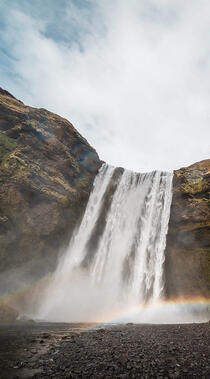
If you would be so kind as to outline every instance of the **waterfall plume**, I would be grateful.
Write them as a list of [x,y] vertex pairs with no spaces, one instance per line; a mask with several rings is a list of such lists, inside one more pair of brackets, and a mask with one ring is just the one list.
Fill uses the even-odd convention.
[[150,173],[137,173],[104,164],[95,179],[92,191],[81,223],[70,242],[68,249],[60,261],[43,298],[39,313],[40,318],[59,321],[96,321],[105,320],[107,315],[113,313],[119,313],[128,308],[158,303],[164,295],[164,268],[166,237],[168,226],[172,196],[172,185],[173,173],[154,171]]

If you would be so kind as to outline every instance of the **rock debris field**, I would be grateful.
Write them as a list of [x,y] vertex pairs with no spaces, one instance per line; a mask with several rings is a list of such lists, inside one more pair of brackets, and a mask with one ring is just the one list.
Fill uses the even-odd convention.
[[20,322],[15,324],[0,326],[0,378],[94,378],[210,378],[209,323],[197,324],[167,325],[156,325],[134,324],[99,326],[79,324],[67,324]]

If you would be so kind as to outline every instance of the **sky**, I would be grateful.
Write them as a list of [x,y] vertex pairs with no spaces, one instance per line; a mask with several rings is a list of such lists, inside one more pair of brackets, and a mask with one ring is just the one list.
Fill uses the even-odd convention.
[[100,158],[111,164],[142,172],[154,170],[173,170],[210,157],[210,0],[204,0],[22,0],[0,0],[0,85],[28,105],[45,108],[67,118],[98,152]]

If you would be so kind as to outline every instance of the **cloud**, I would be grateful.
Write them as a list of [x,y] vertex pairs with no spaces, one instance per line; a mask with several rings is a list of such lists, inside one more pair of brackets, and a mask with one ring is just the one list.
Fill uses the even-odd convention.
[[101,158],[114,165],[126,167],[138,171],[147,171],[155,169],[171,170],[209,157],[210,145],[210,112],[209,101],[210,79],[210,29],[208,16],[210,11],[210,4],[208,0],[129,0],[109,0],[59,1],[45,2],[45,6],[38,0],[32,6],[27,2],[19,0],[14,2],[13,10],[4,4],[5,22],[2,29],[1,38],[6,63],[1,66],[1,73],[4,77],[3,84],[19,98],[32,105],[47,108],[69,119],[97,150]]

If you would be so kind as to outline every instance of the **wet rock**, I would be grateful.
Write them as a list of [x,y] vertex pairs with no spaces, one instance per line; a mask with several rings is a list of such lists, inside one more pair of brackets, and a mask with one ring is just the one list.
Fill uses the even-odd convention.
[[45,334],[42,334],[42,338],[47,339],[51,338],[51,335],[47,333],[43,333]]

